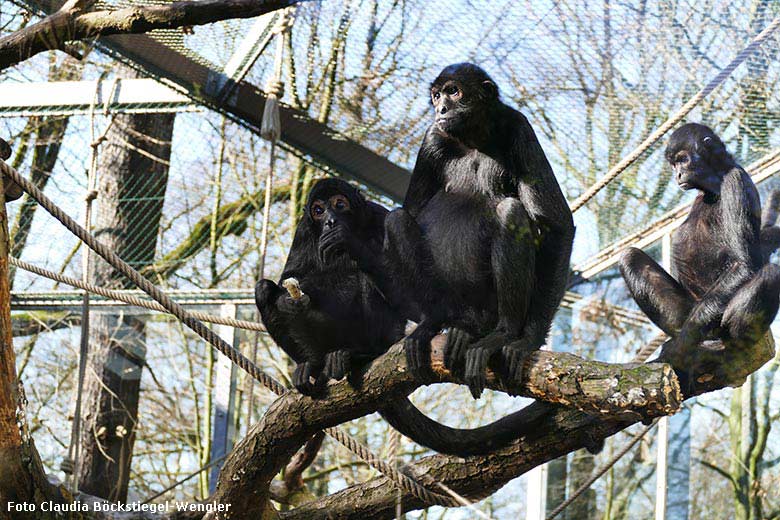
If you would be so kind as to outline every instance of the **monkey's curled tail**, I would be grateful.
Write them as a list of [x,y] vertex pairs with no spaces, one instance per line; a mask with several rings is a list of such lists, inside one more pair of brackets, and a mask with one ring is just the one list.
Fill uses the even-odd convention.
[[532,432],[535,420],[543,414],[545,407],[531,405],[489,424],[471,429],[462,429],[446,426],[428,417],[416,407],[409,399],[404,397],[377,411],[391,426],[407,437],[419,444],[440,453],[459,456],[483,455],[507,446],[513,441]]

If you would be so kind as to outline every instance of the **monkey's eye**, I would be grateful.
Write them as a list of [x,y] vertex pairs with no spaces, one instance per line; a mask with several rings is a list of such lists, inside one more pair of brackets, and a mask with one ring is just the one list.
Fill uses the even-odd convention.
[[454,96],[458,94],[459,90],[457,86],[453,85],[448,85],[444,90],[445,94],[449,96]]
[[320,202],[318,201],[313,204],[311,209],[312,215],[315,219],[316,219],[320,217],[324,214],[325,210],[325,209],[324,205]]
[[337,196],[332,199],[332,204],[335,209],[340,212],[346,211],[350,209],[349,203],[345,197],[341,196]]
[[432,99],[435,101],[439,100],[441,96],[441,93],[438,91],[434,91],[436,92],[432,92]]

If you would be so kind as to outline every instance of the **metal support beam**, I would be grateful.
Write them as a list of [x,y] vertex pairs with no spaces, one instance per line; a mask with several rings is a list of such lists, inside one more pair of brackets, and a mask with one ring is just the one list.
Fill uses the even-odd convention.
[[[659,420],[657,433],[656,499],[655,520],[687,520],[688,516],[690,489],[690,451],[691,447],[690,414],[690,407],[685,407],[672,417],[663,417]],[[662,265],[667,272],[671,272],[672,249],[671,233],[667,233],[662,238]]]
[[547,464],[543,464],[533,468],[527,472],[526,507],[526,520],[544,520],[546,512],[547,490]]
[[[214,406],[212,422],[213,428],[210,461],[214,461],[222,458],[232,449],[235,436],[235,424],[234,413],[236,409],[235,402],[237,374],[236,367],[223,353],[217,353],[214,388]],[[238,347],[236,328],[218,324],[215,328],[217,334],[234,347]],[[220,471],[223,463],[221,462],[211,467],[209,478],[209,494],[214,495]],[[237,307],[233,304],[224,304],[221,310],[221,317],[235,319]]]
[[202,110],[191,99],[177,91],[153,79],[118,79],[98,81],[72,81],[29,83],[16,83],[6,82],[0,84],[0,114],[4,116],[69,115],[88,114],[93,103],[98,111],[107,109],[113,112],[172,112]]
[[274,35],[273,30],[281,14],[276,11],[271,13],[258,17],[253,25],[223,68],[224,78],[227,80],[220,90],[217,97],[223,100],[231,94],[231,88],[244,79],[251,68],[270,43]]

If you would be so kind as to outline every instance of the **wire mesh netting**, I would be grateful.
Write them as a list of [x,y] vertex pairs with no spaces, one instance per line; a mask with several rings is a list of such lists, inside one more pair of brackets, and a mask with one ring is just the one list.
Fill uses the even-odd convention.
[[[309,2],[297,7],[294,24],[284,43],[284,103],[410,171],[429,118],[428,84],[445,64],[472,60],[485,68],[498,83],[505,101],[523,111],[534,127],[569,200],[575,199],[721,70],[780,10],[775,2],[714,0],[670,2],[614,1],[450,1],[440,10],[421,0]],[[102,41],[79,46],[84,61],[43,54],[0,76],[7,83],[52,82],[50,95],[30,102],[25,111],[0,105],[0,134],[14,145],[13,165],[30,175],[68,214],[83,220],[92,150],[97,138],[97,196],[93,226],[99,237],[114,244],[121,256],[160,285],[181,289],[250,289],[261,275],[278,278],[306,190],[314,178],[333,173],[322,160],[286,144],[277,164],[266,270],[260,274],[259,246],[269,146],[252,131],[257,124],[214,109],[213,86],[205,82],[188,91],[192,105],[135,105],[132,116],[109,107],[60,104],[56,82],[151,77],[190,87],[197,78],[171,76],[141,52],[128,61],[139,73],[117,63],[118,52]],[[144,399],[153,403],[139,426],[133,493],[142,498],[207,461],[208,413],[214,359],[201,344],[170,321],[144,313],[147,364],[155,377],[144,381]],[[774,35],[687,118],[713,126],[743,165],[773,152],[780,143],[777,51],[780,40]],[[623,236],[646,225],[684,200],[663,163],[661,141],[578,213],[574,261],[583,260]],[[171,52],[165,60],[192,60],[213,72],[212,78],[243,79],[262,88],[272,79],[274,39],[261,49],[256,45],[268,36],[268,17],[156,32],[150,36]],[[561,314],[551,343],[576,344],[580,354],[624,361],[655,331],[616,312],[614,306],[632,306],[613,269],[580,291],[586,297]],[[58,310],[17,312],[18,321],[37,331],[56,329],[45,342],[26,333],[19,354],[28,387],[54,390],[32,391],[36,409],[68,413],[71,403],[80,314],[71,299]],[[80,279],[82,271],[80,244],[27,199],[9,207],[14,256]],[[614,505],[613,518],[642,518],[654,496],[654,469],[648,463],[649,440],[626,465],[638,478],[612,488],[598,483],[592,500]],[[336,489],[370,475],[335,449],[317,470],[341,472],[320,490]],[[422,392],[415,399],[438,417],[461,417],[460,389],[452,388],[437,394]],[[42,420],[34,426],[42,432],[46,465],[54,469],[67,441],[67,425]],[[0,7],[0,26],[6,34],[38,16],[39,2],[9,2]],[[519,405],[513,400],[495,395],[478,403],[462,423],[477,424]],[[19,270],[13,274],[14,292],[29,293],[62,288],[51,281]],[[509,487],[494,499],[501,519],[521,514],[525,506],[516,500],[519,487]],[[261,364],[284,377],[289,368],[287,360],[262,337]],[[130,287],[100,260],[92,257],[92,281],[118,288]],[[710,432],[697,441],[703,452],[728,453],[727,441]],[[597,463],[579,455],[564,464],[563,472],[584,474]],[[380,443],[386,431],[373,419],[360,430]],[[168,2],[98,2],[97,9]],[[707,489],[691,515],[706,518]],[[202,482],[177,492],[195,495],[204,491]],[[110,314],[127,315],[127,308],[111,308]],[[388,205],[394,202],[373,192],[371,196]],[[607,446],[617,451],[624,437]]]

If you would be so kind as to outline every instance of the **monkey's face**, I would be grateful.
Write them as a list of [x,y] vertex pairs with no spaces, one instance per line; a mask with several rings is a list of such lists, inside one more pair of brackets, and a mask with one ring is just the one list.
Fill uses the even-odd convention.
[[336,238],[354,229],[354,215],[352,206],[347,196],[343,194],[335,194],[325,198],[316,198],[309,204],[309,213],[315,227],[319,233],[319,248],[323,261],[330,259],[334,254],[343,252],[341,247],[332,247],[337,242]]
[[456,138],[467,144],[475,145],[488,133],[493,122],[492,113],[499,102],[498,89],[490,77],[478,66],[468,63],[460,63],[447,66],[431,84],[430,95],[434,111],[434,126],[440,132]]
[[463,85],[454,80],[448,80],[442,83],[434,82],[431,88],[431,99],[434,109],[436,126],[441,131],[448,134],[453,134],[457,132],[459,128],[463,127],[468,117],[468,107],[464,99],[464,94]]
[[728,172],[733,163],[720,139],[708,128],[702,125],[689,124],[682,127],[673,133],[665,154],[666,158],[673,170],[676,181],[682,190],[697,189],[712,195],[718,195],[724,175]]

